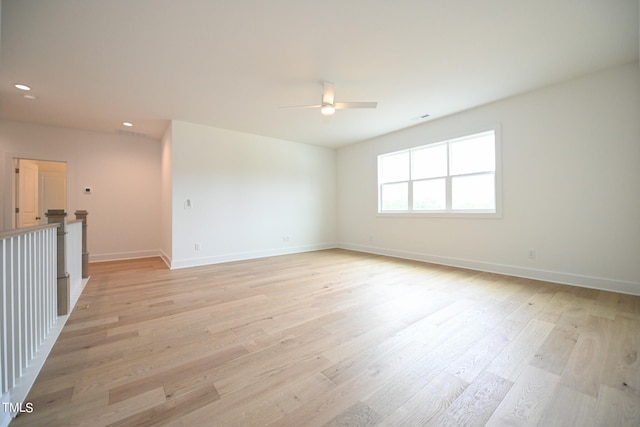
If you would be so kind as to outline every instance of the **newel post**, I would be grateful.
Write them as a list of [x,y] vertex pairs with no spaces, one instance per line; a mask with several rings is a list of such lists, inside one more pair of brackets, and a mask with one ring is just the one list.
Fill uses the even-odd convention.
[[85,210],[77,210],[75,212],[76,220],[82,220],[82,278],[89,278],[89,255],[87,247],[87,220],[88,212]]
[[58,315],[63,315],[68,314],[70,305],[70,282],[69,275],[66,271],[66,255],[65,251],[66,247],[65,243],[66,227],[66,219],[67,213],[61,209],[51,209],[45,214],[50,224],[55,223],[59,224],[57,231],[57,309]]

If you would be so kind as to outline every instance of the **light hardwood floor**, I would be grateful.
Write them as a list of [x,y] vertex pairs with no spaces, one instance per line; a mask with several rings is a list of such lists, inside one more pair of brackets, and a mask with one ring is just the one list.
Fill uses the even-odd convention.
[[640,298],[612,293],[339,250],[330,250],[170,271],[157,259],[91,264],[92,277],[28,397],[35,412],[18,416],[10,426],[135,426],[142,425],[195,426],[308,426],[529,425],[552,426],[640,426]]

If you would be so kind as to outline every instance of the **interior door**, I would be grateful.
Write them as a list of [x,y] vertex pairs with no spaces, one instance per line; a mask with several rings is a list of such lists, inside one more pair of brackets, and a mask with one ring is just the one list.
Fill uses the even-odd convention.
[[17,218],[16,223],[18,228],[27,227],[38,225],[38,166],[35,161],[24,159],[18,159],[17,186],[17,195],[16,206],[17,210],[16,214]]
[[66,175],[51,172],[46,170],[46,165],[53,163],[51,162],[40,162],[38,172],[39,176],[38,201],[38,215],[40,224],[47,224],[47,219],[45,213],[52,209],[59,209],[66,210]]

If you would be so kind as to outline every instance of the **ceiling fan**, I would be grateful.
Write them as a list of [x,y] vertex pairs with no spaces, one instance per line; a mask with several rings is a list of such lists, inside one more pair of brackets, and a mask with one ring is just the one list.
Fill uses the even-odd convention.
[[321,113],[324,115],[332,115],[336,110],[341,109],[372,108],[377,108],[377,102],[335,102],[334,97],[334,82],[322,81],[323,87],[323,91],[321,104],[313,105],[294,106],[286,107],[280,107],[285,109],[306,108],[320,108]]

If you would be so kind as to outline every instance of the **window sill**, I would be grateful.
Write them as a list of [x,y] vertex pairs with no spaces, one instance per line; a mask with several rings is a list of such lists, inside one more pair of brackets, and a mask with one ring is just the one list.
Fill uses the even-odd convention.
[[423,212],[378,212],[376,216],[383,218],[438,218],[474,219],[501,219],[503,215],[499,212]]

